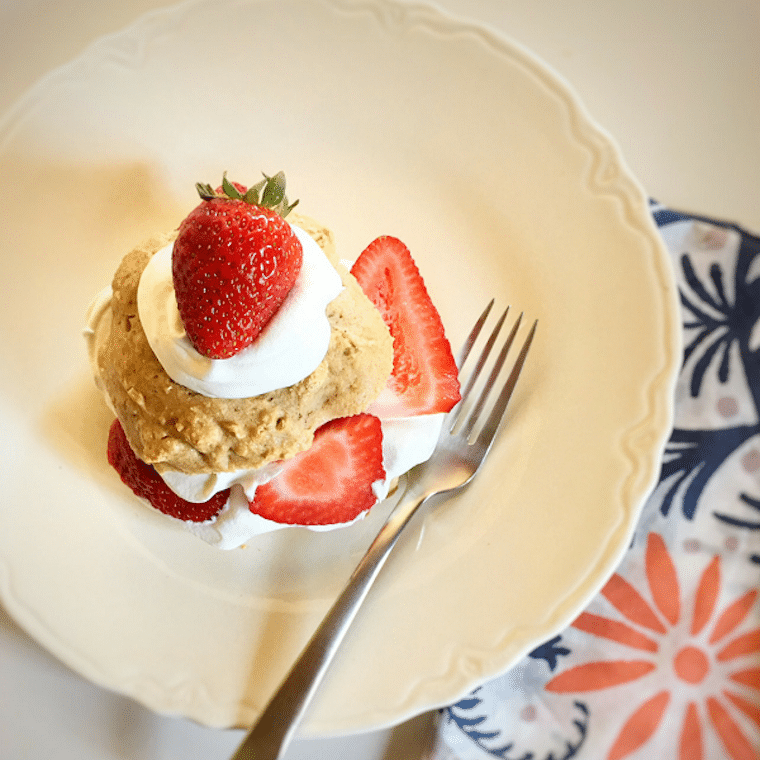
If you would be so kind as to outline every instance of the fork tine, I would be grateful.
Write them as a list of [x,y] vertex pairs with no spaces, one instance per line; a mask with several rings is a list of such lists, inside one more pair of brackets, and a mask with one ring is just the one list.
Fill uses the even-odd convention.
[[460,351],[460,353],[456,361],[457,367],[460,371],[468,357],[471,350],[478,337],[487,318],[496,300],[492,299],[487,305],[475,324]]
[[[514,324],[502,347],[489,376],[475,404],[470,413],[468,420],[460,432],[465,437],[469,437],[475,426],[498,377],[522,320],[523,314],[520,314]],[[488,352],[490,352],[490,345],[480,361],[484,362]],[[497,325],[495,332],[499,329],[501,325]]]
[[519,355],[512,369],[490,414],[479,435],[479,441],[487,450],[493,441],[504,418],[504,413],[518,380],[536,331],[539,320],[535,320],[524,342]]
[[[465,412],[465,405],[472,389],[477,381],[483,369],[509,311],[508,306],[495,325],[481,353],[465,387],[461,390],[460,401],[450,414],[448,432],[452,432]],[[462,349],[458,366],[460,372],[475,342],[478,337],[494,303],[493,299],[488,305],[476,323]]]

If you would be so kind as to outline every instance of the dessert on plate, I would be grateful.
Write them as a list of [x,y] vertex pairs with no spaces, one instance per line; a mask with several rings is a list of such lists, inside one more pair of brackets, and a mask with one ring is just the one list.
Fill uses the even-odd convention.
[[107,458],[124,482],[141,499],[208,542],[225,549],[238,547],[260,532],[294,526],[322,530],[349,525],[386,497],[396,478],[431,455],[444,415],[459,399],[457,371],[441,321],[408,249],[397,239],[386,235],[373,241],[347,270],[337,255],[331,230],[294,210],[286,195],[282,172],[249,188],[224,179],[220,188],[197,184],[201,200],[175,231],[149,239],[124,257],[110,285],[96,297],[88,312],[85,334],[95,380],[116,417],[109,432]]

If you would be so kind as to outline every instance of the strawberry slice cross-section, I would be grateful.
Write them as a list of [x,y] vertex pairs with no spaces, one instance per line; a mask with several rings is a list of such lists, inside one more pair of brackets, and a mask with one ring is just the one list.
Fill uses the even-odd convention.
[[371,484],[385,477],[382,450],[382,430],[379,418],[368,414],[359,414],[354,416],[335,419],[317,429],[312,446],[286,461],[276,477],[258,487],[250,506],[252,512],[270,520],[293,525],[324,525],[350,522],[373,506],[378,501]]
[[373,241],[359,256],[351,270],[365,293],[381,314],[392,335],[394,346],[393,370],[387,386],[368,410],[382,418],[405,417],[450,411],[460,398],[457,368],[440,316],[429,295],[419,271],[407,247],[395,237],[383,236]]

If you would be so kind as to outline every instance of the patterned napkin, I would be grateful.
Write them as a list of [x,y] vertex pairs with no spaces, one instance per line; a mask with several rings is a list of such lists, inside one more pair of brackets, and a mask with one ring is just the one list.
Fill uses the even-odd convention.
[[760,239],[733,225],[676,213],[653,202],[650,210],[673,259],[681,297],[684,338],[684,361],[677,388],[675,425],[663,457],[659,483],[646,503],[627,555],[606,586],[566,631],[534,650],[519,665],[440,713],[437,741],[431,760],[616,760],[620,758],[691,760],[758,760],[760,756],[760,396]]

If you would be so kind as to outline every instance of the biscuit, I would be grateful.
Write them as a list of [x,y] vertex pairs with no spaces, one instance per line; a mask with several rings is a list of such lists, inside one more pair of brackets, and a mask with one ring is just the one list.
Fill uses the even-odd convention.
[[363,412],[386,385],[393,364],[393,340],[379,313],[364,294],[355,279],[338,260],[330,231],[307,217],[292,212],[288,219],[314,237],[340,275],[345,288],[325,309],[332,329],[327,355],[313,373],[292,386],[250,398],[228,399],[208,398],[172,381],[152,352],[140,322],[137,306],[137,292],[140,276],[151,256],[176,237],[176,233],[152,238],[126,255],[114,276],[110,333],[97,352],[97,363],[102,385],[137,456],[160,471],[173,470],[190,474],[209,473],[258,468],[270,462],[289,458],[311,446],[315,429],[332,419]]

